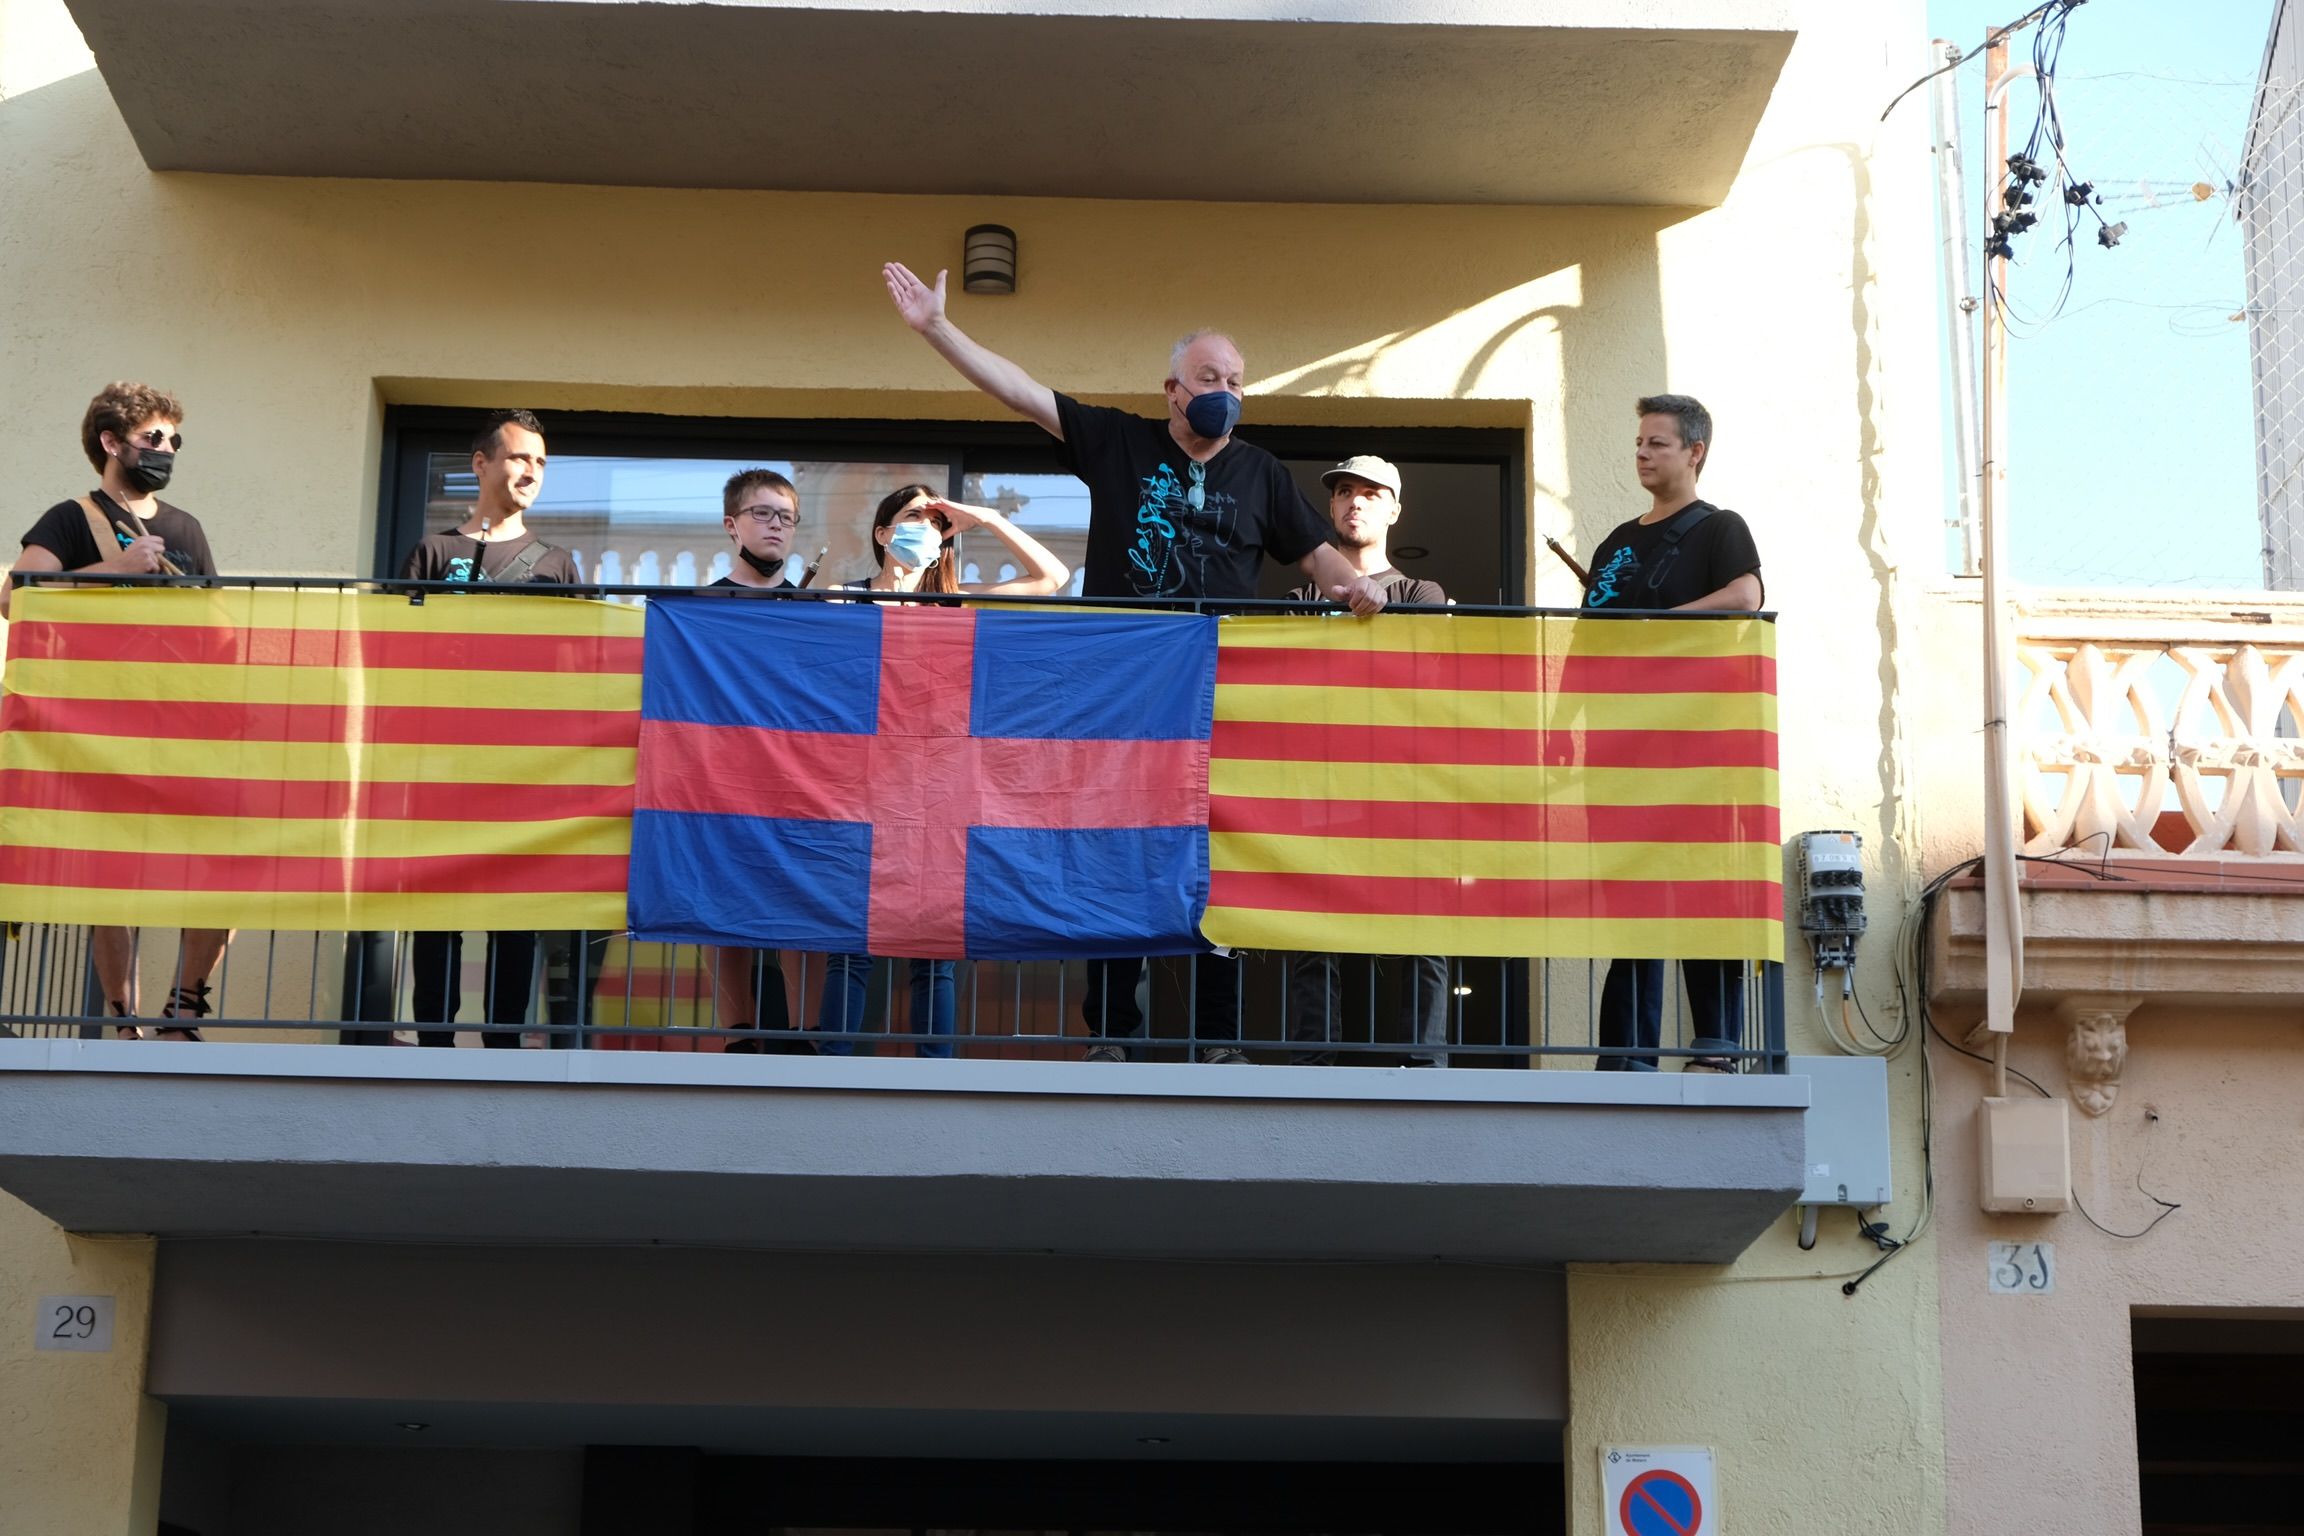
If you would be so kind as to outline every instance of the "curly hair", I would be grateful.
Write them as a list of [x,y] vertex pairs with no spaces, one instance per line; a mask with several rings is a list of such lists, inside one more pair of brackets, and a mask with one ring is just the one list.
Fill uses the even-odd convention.
[[122,437],[139,424],[158,416],[180,425],[184,416],[181,404],[171,393],[139,382],[117,381],[108,385],[91,400],[82,422],[83,449],[93,468],[101,473],[108,459],[100,439],[106,431]]

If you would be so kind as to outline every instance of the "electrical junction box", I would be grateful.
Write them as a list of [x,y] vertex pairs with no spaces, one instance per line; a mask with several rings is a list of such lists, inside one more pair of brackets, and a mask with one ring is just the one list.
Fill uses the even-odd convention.
[[1979,1111],[1981,1207],[1986,1212],[2048,1214],[2069,1211],[2072,1186],[2067,1101],[2060,1098],[1981,1098]]
[[1847,969],[1853,965],[1856,944],[1868,926],[1864,905],[1864,878],[1861,835],[1852,831],[1816,831],[1803,834],[1798,842],[1798,867],[1795,881],[1800,929],[1809,940],[1819,968]]
[[1810,1104],[1805,1116],[1807,1183],[1800,1204],[1811,1206],[1842,1206],[1867,1209],[1888,1204],[1893,1193],[1886,1060],[1876,1057],[1841,1055],[1791,1056],[1789,1073],[1810,1077]]

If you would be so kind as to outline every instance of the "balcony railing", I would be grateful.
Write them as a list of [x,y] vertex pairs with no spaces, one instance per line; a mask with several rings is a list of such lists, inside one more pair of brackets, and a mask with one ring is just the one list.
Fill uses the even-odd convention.
[[[1625,1057],[1674,1064],[1725,1055],[1742,1073],[1786,1070],[1781,965],[1760,961],[1735,985],[1747,1030],[1742,1049],[1700,1044],[1684,984],[1667,988],[1657,1049],[1603,1044],[1598,1011],[1608,960],[1336,956],[1334,987],[1323,985],[1315,957],[1243,955],[1238,1007],[1227,1022],[1203,1017],[1196,956],[1146,961],[1132,981],[1149,1023],[1144,1036],[1095,1035],[1082,1016],[1090,981],[1086,962],[949,961],[950,1030],[921,1015],[910,960],[873,959],[855,979],[820,955],[792,951],[757,961],[748,980],[755,1003],[741,1029],[706,947],[645,943],[620,933],[542,933],[518,975],[491,966],[486,934],[465,934],[454,983],[463,1003],[451,1020],[416,1023],[417,968],[411,934],[241,933],[227,949],[210,987],[218,1011],[195,1022],[206,1037],[375,1046],[447,1045],[575,1049],[1076,1060],[1084,1050],[1110,1044],[1130,1060],[1191,1060],[1204,1051],[1241,1046],[1253,1061],[1348,1066],[1587,1066]],[[135,1021],[106,1017],[86,927],[26,923],[11,930],[0,975],[0,1035],[101,1040],[130,1026],[153,1038],[170,1025],[149,1002]],[[166,998],[178,971],[180,937],[152,928],[131,941],[145,998]]]
[[[1681,1065],[1694,1061],[1743,1073],[1786,1070],[1781,968],[1772,956],[1646,968],[1638,985],[1660,988],[1661,1027],[1654,1047],[1603,1038],[1601,1015],[1609,957],[1313,955],[1267,952],[1131,962],[846,959],[790,950],[757,952],[646,942],[621,932],[464,933],[458,955],[440,934],[253,931],[238,935],[212,976],[202,1032],[280,1041],[859,1055],[1136,1060],[1208,1059],[1376,1066]],[[107,1018],[90,927],[16,911],[0,980],[0,1032],[96,1038],[128,1028],[152,1035],[173,1028],[155,1001],[200,978],[182,968],[180,939],[165,926],[135,930],[131,968],[145,1000],[134,1020]],[[1613,875],[1668,877],[1681,850],[1643,843]],[[1611,625],[1643,619],[1464,608],[1450,622],[1520,618]],[[209,585],[330,591],[360,584],[273,582]],[[553,589],[550,596],[663,595],[643,589]],[[1724,1016],[1744,1021],[1729,1040],[1695,1022]],[[1147,1021],[1139,1033],[1110,1022],[1111,1006]],[[1720,994],[1691,1000],[1689,985]]]
[[2304,739],[2304,607],[2266,596],[2267,608],[2170,611],[2132,603],[2118,616],[2076,612],[2034,613],[2023,620],[2020,659],[2028,675],[2018,718],[2030,769],[2022,786],[2030,855],[2051,856],[2068,849],[2104,857],[2127,853],[2268,860],[2304,855]]

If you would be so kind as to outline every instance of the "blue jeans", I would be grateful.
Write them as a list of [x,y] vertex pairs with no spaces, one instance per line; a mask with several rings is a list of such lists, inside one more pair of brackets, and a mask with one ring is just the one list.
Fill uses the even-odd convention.
[[[826,973],[819,1011],[817,1048],[820,1054],[842,1056],[856,1053],[856,1034],[881,1031],[879,1022],[867,1018],[867,993],[874,957],[867,955],[826,955]],[[909,962],[912,1005],[909,1032],[938,1037],[915,1043],[918,1056],[948,1058],[954,1055],[955,961],[914,959]]]
[[[1618,959],[1611,961],[1603,989],[1599,1019],[1599,1039],[1601,1046],[1655,1050],[1661,1043],[1661,1019],[1666,988],[1665,962],[1654,959]],[[1742,961],[1683,960],[1681,966],[1689,998],[1688,1047],[1706,1055],[1742,1049],[1745,967]],[[1596,1063],[1600,1070],[1657,1071],[1657,1058],[1651,1054],[1603,1057]]]

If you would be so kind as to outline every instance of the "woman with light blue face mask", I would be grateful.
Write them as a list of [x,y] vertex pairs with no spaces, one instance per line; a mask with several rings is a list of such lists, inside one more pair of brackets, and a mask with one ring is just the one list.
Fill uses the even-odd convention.
[[[1064,590],[1072,575],[1067,565],[996,509],[950,502],[922,484],[903,486],[882,500],[874,516],[873,541],[878,568],[871,578],[842,584],[849,590],[1042,597]],[[817,1047],[823,1055],[849,1055],[855,1050],[855,1035],[872,1027],[867,1001],[873,956],[828,955],[825,984],[819,1009]],[[952,1057],[955,1007],[954,961],[915,959],[910,960],[911,1033],[933,1036],[917,1044],[918,1056]],[[956,536],[972,529],[992,534],[1013,558],[1018,574],[1003,581],[968,583],[959,582]]]

